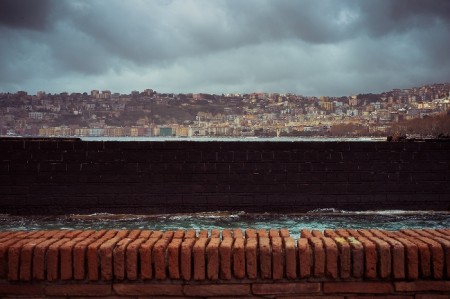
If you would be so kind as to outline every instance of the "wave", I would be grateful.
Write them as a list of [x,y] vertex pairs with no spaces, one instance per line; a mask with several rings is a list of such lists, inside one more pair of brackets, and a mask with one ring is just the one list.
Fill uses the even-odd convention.
[[49,216],[32,216],[28,217],[8,215],[0,218],[0,230],[32,230],[43,229],[47,230],[60,229],[133,229],[168,230],[186,229],[207,230],[214,229],[237,228],[245,229],[250,228],[262,229],[275,228],[286,228],[290,230],[293,236],[299,234],[300,230],[304,228],[308,229],[347,228],[357,229],[364,228],[368,229],[373,228],[391,230],[419,228],[450,228],[450,212],[426,211],[385,210],[371,211],[347,211],[333,208],[316,209],[306,213],[287,214],[265,213],[255,213],[220,211],[204,213],[145,215],[98,213],[82,215],[78,214],[73,215]]
[[388,216],[393,215],[438,215],[438,214],[442,215],[446,215],[450,214],[450,211],[440,211],[408,210],[374,210],[354,211],[350,211],[342,210],[334,208],[323,208],[319,209],[315,209],[307,212],[307,214],[332,214],[355,215],[384,215]]

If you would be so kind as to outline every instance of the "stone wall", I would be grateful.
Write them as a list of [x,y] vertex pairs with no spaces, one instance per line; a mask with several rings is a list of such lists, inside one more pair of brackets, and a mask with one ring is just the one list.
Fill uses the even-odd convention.
[[203,298],[244,298],[363,299],[377,298],[392,299],[450,299],[450,229],[433,229],[392,231],[343,229],[319,231],[302,230],[300,239],[293,239],[287,229],[253,230],[230,229],[221,231],[182,231],[120,230],[98,231],[88,230],[0,232],[0,297],[53,298],[182,298],[186,297]]
[[124,213],[158,213],[231,210],[254,212],[304,212],[319,208],[335,208],[347,210],[400,209],[411,210],[448,210],[450,194],[450,142],[405,142],[401,143],[373,142],[193,142],[186,141],[154,142],[88,142],[75,139],[5,139],[0,139],[0,209],[2,213],[25,214],[56,214],[101,212]]

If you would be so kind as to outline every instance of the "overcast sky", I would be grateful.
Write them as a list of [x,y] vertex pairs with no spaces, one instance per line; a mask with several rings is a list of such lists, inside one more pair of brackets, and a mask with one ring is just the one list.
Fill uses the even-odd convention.
[[338,96],[411,87],[431,83],[450,82],[450,0],[116,0],[0,0],[0,92],[13,92],[23,89],[33,94],[40,90],[51,92],[82,92],[97,89],[124,93],[151,88],[161,92],[174,92],[243,93],[256,91]]

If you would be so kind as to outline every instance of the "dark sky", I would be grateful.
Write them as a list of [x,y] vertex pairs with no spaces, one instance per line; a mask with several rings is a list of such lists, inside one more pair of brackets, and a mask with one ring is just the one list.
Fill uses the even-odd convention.
[[346,95],[418,86],[428,83],[450,82],[450,0],[190,0],[0,0],[0,92],[23,90],[33,93],[39,90],[50,92],[81,92],[96,89],[127,93],[150,88],[163,92],[176,92],[243,93],[256,91],[275,92],[292,92],[305,95]]

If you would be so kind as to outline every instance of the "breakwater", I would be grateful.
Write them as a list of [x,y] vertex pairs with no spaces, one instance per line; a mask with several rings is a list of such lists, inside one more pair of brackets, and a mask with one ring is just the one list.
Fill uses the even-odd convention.
[[404,209],[415,210],[448,210],[450,194],[450,142],[409,142],[399,143],[377,142],[195,142],[183,141],[149,142],[97,142],[74,139],[5,139],[0,139],[0,208],[3,213],[20,214],[56,214],[101,212],[150,214],[159,213],[216,211],[277,212],[305,212],[320,208],[334,208],[351,211],[356,210]]
[[450,297],[450,229],[403,230],[395,231],[338,229],[334,230],[301,230],[301,238],[293,239],[288,229],[233,229],[204,231],[94,230],[0,232],[0,296],[5,297],[77,298],[75,297],[118,298],[181,298],[185,297],[206,298],[230,297],[235,298],[318,298],[349,299],[376,298],[415,299],[440,299]]

